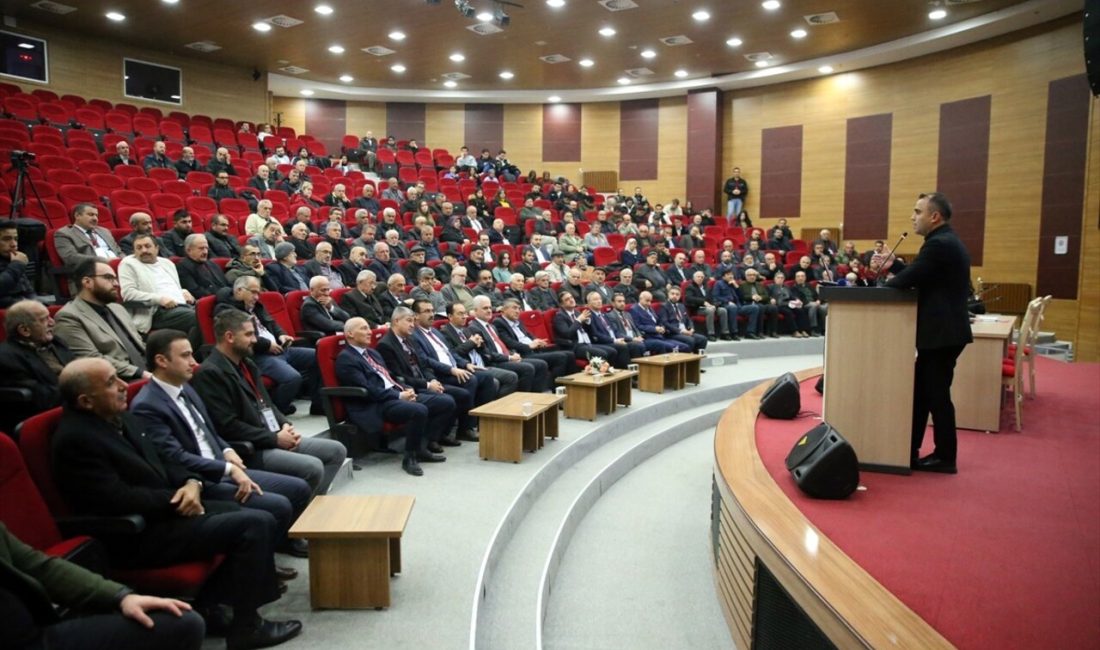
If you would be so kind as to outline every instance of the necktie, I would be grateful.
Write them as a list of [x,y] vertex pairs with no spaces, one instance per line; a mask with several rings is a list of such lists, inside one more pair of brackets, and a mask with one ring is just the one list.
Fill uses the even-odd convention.
[[422,375],[417,358],[408,345],[405,339],[398,337],[414,375],[418,378],[422,378]]
[[125,329],[112,312],[108,308],[107,312],[106,321],[118,337],[124,348],[131,364],[140,369],[144,367],[145,362],[144,355]]
[[[479,353],[476,349],[471,349],[468,356],[471,362],[479,366],[484,366],[483,360]],[[461,342],[466,342],[467,339],[462,330],[455,326],[454,328]]]
[[570,312],[570,315],[574,321],[578,323],[578,342],[582,344],[590,344],[591,340],[587,333],[577,319],[575,312]]
[[203,435],[207,443],[214,452],[216,457],[220,456],[219,451],[215,445],[214,437],[197,409],[185,392],[180,392],[180,398],[188,409],[199,431],[193,431],[197,443],[199,435]]
[[88,230],[87,234],[94,248],[98,248],[100,245],[99,240],[94,230]]
[[366,350],[361,354],[371,368],[390,382],[402,390],[405,388],[402,384],[394,379],[383,365],[377,363],[369,354]]
[[507,356],[510,356],[510,351],[499,336],[492,325],[486,325],[485,328],[496,345],[499,352]]

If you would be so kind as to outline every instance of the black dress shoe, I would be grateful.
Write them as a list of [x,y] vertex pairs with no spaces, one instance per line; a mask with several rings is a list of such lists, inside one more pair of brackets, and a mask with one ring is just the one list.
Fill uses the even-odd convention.
[[310,415],[318,416],[326,414],[322,405],[318,404],[319,405],[311,405],[309,412]]
[[416,459],[420,462],[427,462],[434,463],[446,461],[446,457],[442,455],[425,452],[421,452],[417,454]]
[[414,457],[406,457],[402,463],[402,467],[405,472],[413,476],[423,476],[423,471],[419,465],[417,459]]
[[282,567],[276,566],[275,571],[277,579],[284,582],[298,578],[298,570],[288,567]]
[[288,590],[287,583],[279,581],[278,584],[278,593],[280,596],[285,595]]
[[201,606],[196,608],[196,610],[204,620],[206,625],[206,634],[210,637],[223,637],[227,635],[231,629],[232,615],[226,607],[219,605]]
[[468,430],[457,436],[457,440],[467,441],[472,442],[479,442],[479,436],[477,432],[471,429],[472,430]]
[[287,539],[277,547],[276,551],[285,554],[300,558],[309,558],[308,542],[303,539]]
[[439,454],[443,453],[443,448],[436,442],[429,442],[426,446],[427,451],[432,453]]
[[269,647],[281,644],[297,636],[302,631],[302,624],[296,620],[291,620],[283,622],[265,620],[261,618],[255,625],[242,629],[234,629],[226,638],[226,644],[227,650],[246,650]]
[[715,342],[719,339],[717,337],[712,335],[708,335],[706,339],[710,342]]
[[729,338],[729,340],[734,341],[740,341],[741,337],[735,334],[731,334]]
[[[438,445],[446,447],[456,447],[461,445],[461,442],[454,437],[449,436],[442,438],[438,441]],[[440,453],[439,451],[431,450],[436,453]]]
[[918,460],[912,468],[916,470],[949,474],[957,474],[957,468],[955,463],[946,461],[934,455],[929,455]]
[[295,405],[291,404],[284,409],[280,409],[284,416],[288,416],[296,413],[297,409]]

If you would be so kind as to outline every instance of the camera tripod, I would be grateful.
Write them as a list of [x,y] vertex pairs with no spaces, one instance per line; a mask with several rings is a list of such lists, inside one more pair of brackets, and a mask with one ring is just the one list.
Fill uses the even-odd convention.
[[[11,166],[4,170],[4,174],[14,170],[18,171],[16,181],[10,195],[11,206],[8,218],[16,222],[19,241],[28,258],[28,273],[37,289],[40,285],[40,268],[39,243],[45,239],[47,227],[43,221],[48,222],[48,212],[45,204],[27,170],[32,163],[25,152],[14,151],[11,157]],[[41,211],[42,219],[17,218],[17,214],[22,216],[26,202],[25,186],[29,186]]]

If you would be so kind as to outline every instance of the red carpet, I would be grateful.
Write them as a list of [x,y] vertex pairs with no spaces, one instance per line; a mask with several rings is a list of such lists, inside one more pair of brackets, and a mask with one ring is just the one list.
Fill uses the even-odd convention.
[[[959,648],[1100,648],[1100,388],[1100,364],[1066,364],[1039,357],[1037,367],[1038,398],[1025,400],[1022,433],[1014,433],[1010,406],[1002,414],[1002,434],[959,430],[958,476],[920,473],[902,476],[863,472],[860,490],[844,501],[817,501],[799,492],[782,462],[798,437],[817,423],[823,402],[810,381],[802,384],[802,416],[790,422],[758,418],[756,438],[765,466],[785,493],[818,528],[908,606]],[[931,451],[932,434],[929,429],[922,454]],[[869,398],[865,408],[890,408]]]

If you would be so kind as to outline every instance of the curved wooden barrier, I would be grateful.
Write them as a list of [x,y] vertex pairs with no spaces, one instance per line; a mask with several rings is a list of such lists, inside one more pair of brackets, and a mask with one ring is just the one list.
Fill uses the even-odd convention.
[[[758,612],[756,594],[758,564],[763,565],[829,641],[839,648],[949,648],[954,646],[879,583],[811,524],[779,487],[765,468],[755,445],[755,426],[761,396],[771,382],[765,382],[740,397],[725,411],[716,428],[712,534],[717,586],[724,614],[737,647],[751,649]],[[822,374],[821,367],[796,373],[800,381]]]

